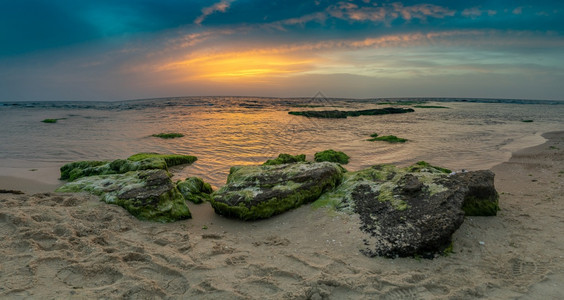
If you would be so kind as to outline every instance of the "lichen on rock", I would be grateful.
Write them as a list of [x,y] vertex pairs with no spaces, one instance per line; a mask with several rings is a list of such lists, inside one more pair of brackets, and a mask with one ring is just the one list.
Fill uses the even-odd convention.
[[341,180],[343,171],[341,167],[336,164],[327,162],[317,163],[303,162],[288,164],[232,167],[227,180],[227,184],[213,194],[211,203],[216,213],[245,220],[256,220],[270,217],[315,200],[325,191],[333,189]]

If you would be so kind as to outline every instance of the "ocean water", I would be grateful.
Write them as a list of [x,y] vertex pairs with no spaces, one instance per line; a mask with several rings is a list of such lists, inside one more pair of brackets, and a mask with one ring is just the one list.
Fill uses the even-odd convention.
[[[127,157],[138,152],[176,153],[198,156],[198,161],[189,166],[174,169],[175,177],[201,176],[215,187],[223,186],[231,165],[258,164],[275,157],[280,153],[305,154],[311,161],[315,152],[327,149],[342,150],[352,158],[346,169],[356,170],[380,163],[390,163],[404,166],[422,160],[455,170],[464,169],[471,170],[486,169],[509,159],[512,151],[542,143],[544,139],[539,135],[545,132],[564,130],[564,102],[552,101],[471,100],[457,99],[426,99],[425,105],[444,106],[448,108],[417,108],[410,105],[385,105],[386,99],[363,100],[312,98],[297,99],[238,97],[183,97],[115,102],[40,102],[0,103],[0,175],[26,177],[43,168],[55,169],[68,162],[80,160],[110,160]],[[351,110],[388,107],[413,107],[416,112],[391,115],[350,117],[344,119],[322,119],[291,115],[287,111],[306,110]],[[408,139],[407,143],[367,142],[371,133],[396,136]],[[167,140],[150,136],[162,132],[182,132],[185,137]],[[42,180],[52,182],[57,180],[57,173],[42,173]],[[61,119],[55,124],[41,123],[46,118]]]

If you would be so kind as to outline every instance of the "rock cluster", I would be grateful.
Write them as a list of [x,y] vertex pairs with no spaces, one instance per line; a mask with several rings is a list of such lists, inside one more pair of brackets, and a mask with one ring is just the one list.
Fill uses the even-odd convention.
[[211,186],[196,176],[173,184],[166,168],[172,165],[193,162],[195,157],[174,155],[138,154],[127,159],[108,162],[91,161],[70,163],[61,168],[61,178],[74,180],[59,188],[59,192],[74,192],[85,191],[101,196],[103,201],[121,206],[140,219],[167,222],[191,217],[186,203],[186,199],[195,203],[210,202],[216,213],[243,220],[257,220],[271,217],[310,202],[319,207],[323,206],[359,216],[361,231],[365,233],[363,253],[369,256],[418,256],[431,257],[450,248],[452,234],[461,226],[465,216],[495,216],[498,210],[498,195],[494,185],[494,175],[491,171],[455,172],[422,162],[403,168],[390,165],[377,165],[360,171],[348,172],[339,164],[348,162],[348,156],[342,152],[327,150],[315,154],[315,162],[305,161],[305,155],[280,154],[278,158],[268,161],[262,165],[239,166],[231,168],[226,185],[213,193]]

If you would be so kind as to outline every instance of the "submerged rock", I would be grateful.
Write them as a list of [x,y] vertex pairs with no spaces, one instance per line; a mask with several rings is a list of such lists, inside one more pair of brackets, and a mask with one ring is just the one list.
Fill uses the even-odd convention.
[[211,203],[216,213],[245,220],[253,220],[267,218],[315,200],[325,191],[333,189],[341,180],[343,171],[339,165],[327,162],[318,163],[300,162],[298,163],[274,165],[232,167],[227,180],[227,184],[213,194]]
[[[378,165],[361,171],[345,173],[342,184],[333,191],[323,195],[313,205],[318,206],[329,206],[341,211],[358,214],[361,221],[361,230],[369,236],[364,240],[366,247],[361,251],[368,256],[404,257],[417,255],[428,256],[442,252],[450,246],[452,235],[463,222],[465,213],[462,207],[491,207],[494,201],[497,210],[497,194],[493,185],[493,174],[489,171],[479,171],[450,175],[446,173],[447,169],[436,167],[424,162],[420,162],[407,168],[399,168],[389,165]],[[473,210],[474,213],[482,213],[485,211]],[[488,216],[490,211],[486,210]]]
[[210,184],[204,182],[201,178],[197,177],[190,177],[185,180],[177,183],[177,187],[180,192],[184,197],[187,200],[197,204],[203,203],[211,200],[211,194],[213,190]]
[[82,177],[98,175],[121,174],[132,171],[155,169],[159,169],[166,170],[170,167],[175,165],[191,163],[195,161],[197,157],[186,155],[174,155],[170,154],[166,155],[153,153],[139,153],[128,158],[127,160],[119,159],[112,161],[82,161],[66,164],[60,168],[61,175],[60,179],[72,181]]
[[142,220],[147,220],[161,222],[170,222],[190,218],[191,215],[185,202],[184,198],[170,179],[168,173],[164,170],[151,170],[133,171],[122,174],[103,175],[99,175],[84,177],[68,183],[57,189],[56,192],[80,192],[85,191],[100,196],[104,202],[121,206],[136,217]]

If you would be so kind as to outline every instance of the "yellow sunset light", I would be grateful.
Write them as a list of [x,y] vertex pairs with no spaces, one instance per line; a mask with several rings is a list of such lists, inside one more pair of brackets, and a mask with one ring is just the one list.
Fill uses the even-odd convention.
[[178,62],[174,62],[161,67],[161,71],[177,70],[188,75],[186,79],[206,79],[214,81],[234,81],[240,79],[250,80],[254,77],[259,78],[274,76],[283,76],[295,73],[299,73],[307,71],[312,68],[313,59],[288,56],[277,54],[249,53],[233,53],[214,55],[204,55]]

